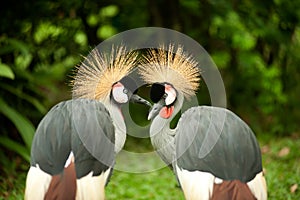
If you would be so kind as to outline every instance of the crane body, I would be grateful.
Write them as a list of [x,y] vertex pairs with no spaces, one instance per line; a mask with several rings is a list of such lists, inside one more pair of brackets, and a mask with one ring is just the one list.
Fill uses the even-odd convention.
[[113,48],[109,54],[100,53],[98,49],[94,49],[78,68],[76,76],[74,80],[72,89],[73,99],[59,103],[52,108],[45,116],[40,123],[35,134],[31,150],[31,165],[27,175],[25,193],[25,199],[32,200],[49,199],[64,200],[74,200],[90,199],[105,200],[105,187],[111,175],[117,153],[123,148],[126,138],[126,127],[121,110],[121,106],[131,101],[135,103],[141,103],[149,106],[150,103],[137,95],[137,87],[134,80],[128,76],[135,64],[137,54],[126,51],[126,48],[122,46],[118,48]]
[[[73,199],[83,197],[91,199],[104,199],[104,187],[108,181],[108,177],[114,164],[115,151],[114,146],[115,140],[114,127],[109,113],[102,103],[94,100],[79,99],[62,102],[53,107],[42,120],[38,127],[32,144],[31,155],[31,166],[28,174],[26,192],[25,197],[29,199]],[[105,151],[100,151],[95,148],[91,153],[83,143],[82,138],[91,139],[98,149],[105,149]],[[84,186],[89,184],[89,188]]]
[[207,200],[226,199],[230,200],[247,199],[251,200],[254,199],[263,200],[267,199],[267,191],[265,179],[263,174],[260,148],[254,134],[247,124],[232,112],[226,109],[210,106],[199,106],[190,108],[182,114],[175,129],[170,129],[170,124],[172,120],[182,107],[185,98],[188,98],[193,95],[199,84],[199,71],[197,65],[193,58],[185,53],[181,47],[174,49],[173,44],[168,47],[163,47],[159,49],[150,50],[144,61],[140,67],[140,73],[146,83],[151,84],[150,96],[154,104],[149,112],[148,119],[152,120],[150,128],[150,135],[153,146],[166,164],[171,165],[187,200]]
[[[175,142],[177,159],[176,166],[177,175],[182,179],[181,184],[185,191],[192,191],[187,193],[197,197],[203,195],[214,199],[214,196],[222,196],[218,193],[216,188],[221,188],[229,193],[233,191],[236,192],[227,198],[230,199],[240,199],[241,197],[249,199],[266,199],[266,184],[263,176],[261,154],[260,149],[254,134],[247,124],[243,122],[240,118],[230,111],[226,109],[222,108],[207,106],[192,107],[184,113],[178,123],[178,128],[176,131],[176,138]],[[204,183],[207,185],[202,187],[204,191],[198,190],[196,185],[190,187],[183,176],[194,177],[195,181]],[[212,143],[213,147],[205,147],[203,141],[216,140],[218,141]],[[259,182],[260,186],[259,189],[253,187],[253,182]],[[209,148],[208,153],[203,153],[205,148]],[[224,115],[224,124],[220,124],[223,120]],[[222,199],[227,199],[223,195]],[[212,135],[217,136],[215,139]],[[190,199],[198,199],[196,198],[187,198]],[[248,184],[247,188],[244,184]],[[205,137],[210,138],[206,140]]]

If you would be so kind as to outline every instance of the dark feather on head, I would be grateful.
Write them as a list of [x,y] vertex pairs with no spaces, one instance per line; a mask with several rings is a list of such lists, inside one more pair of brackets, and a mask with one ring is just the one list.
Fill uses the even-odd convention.
[[165,89],[164,85],[158,83],[154,83],[151,88],[150,93],[150,97],[153,102],[156,103],[162,98],[165,93]]
[[119,82],[121,82],[124,86],[126,88],[132,92],[134,95],[137,91],[138,87],[136,83],[133,79],[128,76],[126,76],[122,78]]

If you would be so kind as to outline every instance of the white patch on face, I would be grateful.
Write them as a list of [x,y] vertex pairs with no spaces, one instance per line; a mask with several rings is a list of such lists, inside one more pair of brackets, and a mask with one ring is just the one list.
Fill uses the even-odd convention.
[[174,88],[172,86],[165,84],[165,92],[167,96],[165,99],[165,103],[167,106],[173,104],[176,99],[176,92]]
[[120,83],[116,83],[113,87],[112,91],[112,95],[115,101],[119,103],[124,103],[128,102],[128,96],[126,91],[128,90],[126,89],[125,89],[124,85]]

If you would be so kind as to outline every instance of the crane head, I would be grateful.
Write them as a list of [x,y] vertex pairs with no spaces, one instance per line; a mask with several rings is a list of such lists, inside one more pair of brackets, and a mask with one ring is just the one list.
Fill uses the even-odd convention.
[[94,99],[98,100],[102,102],[107,101],[111,97],[111,93],[114,88],[115,90],[114,94],[119,94],[119,96],[116,100],[122,103],[125,101],[127,102],[130,97],[126,100],[125,94],[123,95],[120,93],[123,89],[130,90],[133,84],[125,77],[133,71],[133,69],[136,65],[137,52],[126,49],[126,46],[121,46],[117,47],[113,46],[110,51],[102,51],[98,48],[93,49],[89,54],[77,68],[76,76],[72,82],[72,93],[74,98],[81,98]]
[[148,115],[148,120],[152,119],[159,114],[161,118],[169,118],[172,116],[174,109],[174,103],[176,102],[177,98],[177,92],[175,88],[171,84],[167,83],[154,83],[151,88],[150,93],[151,100],[154,102],[154,105],[152,106]]
[[130,101],[134,103],[138,103],[143,104],[147,106],[151,107],[151,104],[149,102],[138,95],[137,94],[137,86],[134,80],[128,76],[125,76],[119,81],[113,84],[111,92],[111,98],[115,103],[120,104],[124,104]]

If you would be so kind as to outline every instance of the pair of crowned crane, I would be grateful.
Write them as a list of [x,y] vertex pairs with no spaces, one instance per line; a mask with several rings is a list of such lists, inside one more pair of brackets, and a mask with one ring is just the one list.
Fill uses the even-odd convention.
[[[151,104],[136,94],[137,86],[129,76],[138,62],[139,74],[144,81],[151,86],[150,95],[151,99],[154,103],[149,112],[148,119],[152,120],[150,128],[151,142],[161,158],[174,172],[186,199],[190,200],[227,199],[255,199],[262,200],[267,199],[267,192],[265,179],[263,174],[260,148],[252,131],[244,122],[228,109],[209,106],[202,106],[192,107],[183,113],[175,129],[170,129],[170,122],[181,109],[185,98],[189,98],[194,95],[199,85],[200,73],[195,60],[179,46],[170,45],[155,49],[149,49],[143,57],[139,59],[137,51],[127,51],[124,46],[112,48],[109,56],[94,49],[78,68],[73,84],[73,99],[59,103],[52,108],[41,121],[36,131],[31,150],[31,166],[26,179],[25,199],[31,200],[40,199],[105,199],[105,187],[111,175],[117,153],[122,149],[126,138],[126,127],[120,107],[130,101],[151,106]],[[222,118],[224,123],[220,125]]]

